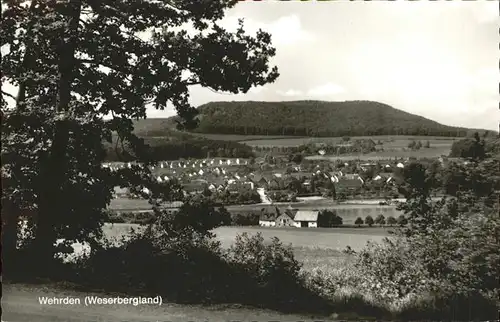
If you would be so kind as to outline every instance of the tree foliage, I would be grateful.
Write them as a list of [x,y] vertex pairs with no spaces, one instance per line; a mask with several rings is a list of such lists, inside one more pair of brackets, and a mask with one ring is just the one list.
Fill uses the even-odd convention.
[[324,210],[319,213],[318,220],[318,226],[321,227],[337,227],[342,225],[343,221],[342,217],[339,216],[335,210]]
[[[368,282],[365,286],[380,295],[386,302],[411,296],[420,297],[425,304],[421,304],[423,311],[413,313],[412,318],[418,313],[418,319],[463,319],[467,320],[484,319],[494,316],[498,312],[500,291],[498,284],[500,253],[500,246],[498,236],[500,232],[500,221],[498,203],[498,189],[500,181],[498,160],[488,160],[480,162],[471,162],[451,169],[463,184],[450,195],[434,202],[427,197],[430,187],[428,183],[432,182],[417,164],[410,171],[419,177],[406,181],[407,198],[406,205],[402,206],[408,218],[408,226],[397,230],[396,237],[378,245],[372,245],[359,254],[357,266]],[[401,225],[406,221],[401,215],[397,222]]]
[[484,139],[481,139],[478,132],[475,132],[473,138],[468,138],[457,141],[453,143],[450,153],[449,157],[455,157],[468,158],[476,160],[481,160],[486,157],[485,148],[485,143]]
[[[217,23],[224,15],[225,10],[234,6],[237,0],[201,1],[177,1],[172,4],[161,1],[98,1],[88,0],[36,1],[4,1],[2,8],[1,34],[2,58],[2,85],[6,82],[18,87],[18,93],[2,93],[2,182],[5,188],[1,201],[9,205],[10,213],[2,213],[6,230],[15,231],[18,217],[33,209],[36,228],[35,254],[44,260],[52,258],[54,240],[64,237],[68,242],[90,238],[91,232],[98,233],[103,216],[101,212],[109,202],[113,186],[143,186],[152,184],[148,168],[136,167],[113,172],[100,166],[105,156],[103,141],[111,142],[113,133],[130,146],[137,158],[147,164],[152,161],[144,142],[133,133],[133,119],[145,118],[147,105],[162,110],[171,106],[177,111],[180,129],[192,129],[197,125],[196,110],[189,103],[189,85],[199,85],[219,91],[246,92],[252,87],[274,81],[278,75],[277,68],[269,68],[269,58],[275,55],[269,34],[259,30],[255,36],[245,35],[241,20],[237,32],[228,32]],[[14,106],[5,103],[14,97]],[[186,25],[193,30],[189,34],[185,29]]]

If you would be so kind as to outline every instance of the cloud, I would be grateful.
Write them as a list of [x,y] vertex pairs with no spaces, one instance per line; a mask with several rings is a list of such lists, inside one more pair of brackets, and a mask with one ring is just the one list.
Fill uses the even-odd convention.
[[261,93],[268,90],[266,89],[268,88],[266,88],[262,86],[258,86],[260,87],[255,87],[249,88],[251,89],[247,92],[250,94],[257,94]]
[[343,87],[333,83],[329,82],[329,83],[312,88],[307,91],[307,95],[310,96],[331,96],[346,92],[345,91]]
[[299,90],[290,89],[286,91],[284,91],[278,90],[277,93],[282,96],[286,96],[290,97],[297,96],[302,96],[303,94],[303,92]]
[[[303,29],[300,19],[298,15],[293,14],[291,15],[284,16],[270,23],[265,23],[257,20],[246,18],[244,21],[244,28],[247,34],[253,35],[260,29],[271,34],[273,45],[293,45],[302,42],[308,42],[316,40],[316,38],[314,34]],[[239,17],[233,16],[229,16],[221,20],[221,25],[229,31],[235,31],[238,26],[238,21]]]

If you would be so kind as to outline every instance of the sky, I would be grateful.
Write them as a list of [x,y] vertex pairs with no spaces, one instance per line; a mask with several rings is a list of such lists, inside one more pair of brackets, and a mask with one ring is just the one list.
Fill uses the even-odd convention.
[[[412,1],[381,2],[347,1],[291,1],[287,2],[267,0],[261,1],[242,1],[228,11],[220,24],[228,30],[236,30],[238,18],[244,18],[246,33],[253,34],[260,28],[270,33],[277,52],[270,65],[279,67],[280,76],[275,82],[261,87],[251,88],[249,92],[237,94],[220,93],[198,86],[190,86],[190,104],[197,106],[212,101],[240,101],[244,100],[263,101],[312,100],[334,101],[357,100],[373,100],[388,104],[398,109],[425,117],[447,125],[498,130],[500,117],[499,102],[500,77],[499,66],[499,2],[482,0],[472,1],[440,1],[436,2]],[[173,109],[159,111],[148,107],[147,117],[166,117],[174,115]]]
[[[261,87],[253,88],[246,94],[217,93],[197,86],[190,88],[191,103],[196,106],[212,101],[238,101],[242,100],[273,101],[314,99],[329,101],[360,100],[373,100],[382,102],[399,109],[449,125],[498,130],[499,113],[499,32],[500,22],[498,1],[472,1],[430,2],[366,2],[358,1],[310,2],[243,1],[227,12],[221,24],[229,30],[236,29],[238,18],[244,18],[246,31],[252,35],[259,27],[270,33],[277,52],[271,63],[279,68],[280,76],[276,82]],[[149,110],[148,117],[161,117],[173,115],[172,111],[159,111]]]

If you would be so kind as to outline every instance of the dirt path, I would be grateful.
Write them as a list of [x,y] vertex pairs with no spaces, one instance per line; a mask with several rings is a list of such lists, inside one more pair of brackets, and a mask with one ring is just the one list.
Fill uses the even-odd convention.
[[[95,295],[103,298],[103,294],[93,293],[86,293],[36,285],[4,284],[2,300],[2,322],[65,322],[118,321],[122,322],[169,321],[274,321],[312,321],[312,317],[306,317],[295,315],[289,315],[271,311],[245,308],[214,308],[190,305],[164,304],[160,306],[154,305],[99,305],[85,306],[83,297]],[[82,304],[68,305],[56,305],[40,304],[39,297],[67,297],[80,300]]]

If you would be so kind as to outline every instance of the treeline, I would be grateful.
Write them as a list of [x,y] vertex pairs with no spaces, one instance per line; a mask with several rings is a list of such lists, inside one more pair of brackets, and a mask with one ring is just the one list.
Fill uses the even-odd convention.
[[[147,144],[149,153],[154,160],[176,160],[182,158],[196,158],[217,157],[240,158],[248,158],[253,156],[252,147],[232,141],[212,140],[183,133],[162,137],[148,137],[144,138],[144,143]],[[130,161],[136,158],[127,144],[122,147],[121,144],[116,145],[116,138],[114,144],[105,145],[107,154],[106,161]]]
[[494,156],[500,154],[500,139],[497,137],[489,136],[489,132],[486,132],[481,135],[477,132],[471,137],[460,140],[454,142],[451,148],[450,157],[455,157],[479,159],[483,159],[489,156]]
[[467,135],[467,129],[448,126],[399,110],[385,104],[369,101],[328,102],[316,101],[265,102],[213,102],[199,106],[200,122],[197,132],[206,133],[254,135],[319,136],[323,137],[350,136],[394,135],[443,136],[453,137]]
[[254,149],[257,152],[270,152],[288,154],[303,154],[305,155],[316,154],[320,151],[324,151],[327,154],[338,154],[361,153],[369,153],[376,150],[376,143],[370,139],[357,139],[359,140],[354,140],[348,144],[337,144],[323,143],[319,144],[315,143],[304,144],[297,146],[255,146]]

